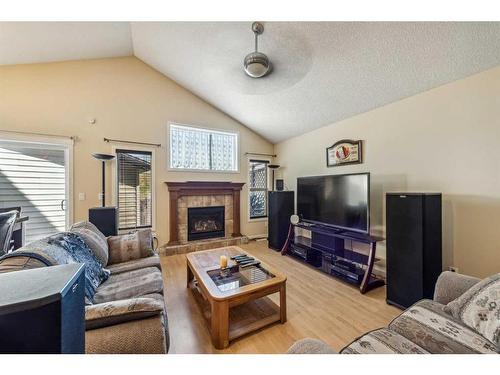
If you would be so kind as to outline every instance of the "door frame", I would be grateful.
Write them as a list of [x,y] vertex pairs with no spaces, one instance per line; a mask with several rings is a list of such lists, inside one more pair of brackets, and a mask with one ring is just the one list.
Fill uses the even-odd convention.
[[63,150],[65,157],[65,164],[67,167],[67,172],[65,178],[66,212],[67,210],[66,221],[66,231],[74,223],[74,212],[73,208],[74,204],[73,199],[73,180],[74,176],[73,171],[73,166],[74,140],[72,137],[54,136],[45,136],[33,134],[4,131],[0,131],[0,142],[13,143],[29,143],[31,146],[39,148],[50,147]]

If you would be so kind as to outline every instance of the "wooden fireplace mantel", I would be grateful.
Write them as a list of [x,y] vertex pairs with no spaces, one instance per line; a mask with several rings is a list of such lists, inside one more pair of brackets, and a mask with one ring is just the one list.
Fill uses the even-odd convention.
[[179,245],[178,232],[178,222],[177,218],[178,208],[178,199],[183,196],[233,195],[233,230],[232,237],[240,237],[240,191],[245,183],[221,182],[197,181],[189,181],[185,182],[165,182],[168,187],[170,208],[169,213],[170,239],[168,246]]

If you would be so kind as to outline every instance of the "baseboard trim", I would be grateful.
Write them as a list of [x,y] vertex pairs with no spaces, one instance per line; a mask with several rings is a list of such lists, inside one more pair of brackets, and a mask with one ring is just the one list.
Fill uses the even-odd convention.
[[251,240],[267,240],[268,235],[266,234],[258,234],[256,235],[248,235],[247,237]]

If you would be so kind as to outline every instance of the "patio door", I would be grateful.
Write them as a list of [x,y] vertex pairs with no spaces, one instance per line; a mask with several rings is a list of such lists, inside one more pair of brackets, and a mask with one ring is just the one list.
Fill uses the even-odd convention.
[[26,226],[26,244],[49,235],[66,230],[70,223],[71,215],[71,202],[69,198],[70,164],[70,144],[57,144],[4,140],[0,139],[0,208],[15,207],[21,207],[23,216],[29,216]]

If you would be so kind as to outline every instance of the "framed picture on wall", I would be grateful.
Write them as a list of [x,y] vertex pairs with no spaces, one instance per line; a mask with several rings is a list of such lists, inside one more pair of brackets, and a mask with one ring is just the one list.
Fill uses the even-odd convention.
[[350,164],[357,164],[362,163],[362,140],[348,140],[344,139],[346,140],[341,140],[335,143],[331,146],[326,149],[326,153],[327,167],[331,167]]

